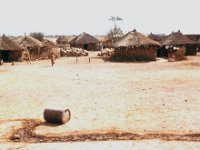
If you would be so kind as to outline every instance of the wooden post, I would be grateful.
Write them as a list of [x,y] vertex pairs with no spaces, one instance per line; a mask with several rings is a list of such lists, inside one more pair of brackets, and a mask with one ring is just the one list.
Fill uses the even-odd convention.
[[89,64],[90,62],[90,56],[89,58]]
[[40,47],[38,45],[38,59],[39,61],[40,51]]

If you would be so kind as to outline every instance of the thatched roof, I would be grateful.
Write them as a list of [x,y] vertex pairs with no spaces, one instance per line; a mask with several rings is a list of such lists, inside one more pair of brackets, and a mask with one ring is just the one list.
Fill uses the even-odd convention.
[[56,48],[57,46],[55,43],[49,40],[45,39],[43,42],[43,46],[45,47],[52,48]]
[[69,40],[67,36],[60,36],[60,38],[59,36],[57,40],[55,40],[59,43],[60,42],[68,42]]
[[197,42],[200,40],[200,34],[186,34],[185,36],[190,39]]
[[196,43],[185,36],[180,32],[180,30],[177,32],[173,32],[165,39],[161,42],[162,45],[167,46],[174,46],[183,45],[194,44]]
[[0,39],[0,50],[9,50],[13,51],[18,50],[25,50],[25,48],[20,45],[13,40],[12,40],[6,36],[4,34]]
[[160,43],[162,41],[166,38],[166,35],[162,34],[154,34],[152,33],[148,35],[149,38]]
[[69,42],[71,43],[69,44],[76,45],[91,44],[96,44],[101,42],[93,36],[87,33],[83,32],[83,33],[77,36]]
[[19,44],[27,48],[28,47],[32,47],[30,48],[37,47],[42,47],[43,46],[42,42],[30,36],[21,36],[19,37],[15,40],[18,44]]
[[157,42],[149,38],[143,34],[136,31],[137,30],[132,30],[134,31],[129,32],[125,35],[117,42],[114,45],[114,47],[125,47],[134,46],[138,47],[141,46],[145,46],[152,45],[159,46],[161,45]]

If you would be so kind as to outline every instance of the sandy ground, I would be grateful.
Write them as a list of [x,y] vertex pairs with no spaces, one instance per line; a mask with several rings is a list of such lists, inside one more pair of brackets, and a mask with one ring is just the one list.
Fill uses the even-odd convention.
[[[50,61],[48,60],[33,62],[31,66],[25,63],[15,63],[14,67],[10,63],[0,66],[0,99],[1,103],[0,116],[0,130],[1,142],[6,144],[1,144],[0,147],[7,149],[11,146],[8,138],[16,129],[21,127],[22,120],[27,119],[33,119],[43,121],[43,112],[45,108],[51,108],[63,110],[67,108],[71,110],[72,116],[71,120],[63,126],[52,126],[42,123],[34,129],[33,133],[37,136],[54,137],[64,137],[69,135],[86,134],[124,133],[143,134],[172,134],[176,135],[191,134],[199,134],[200,118],[199,111],[200,113],[200,86],[200,55],[188,57],[188,60],[170,63],[165,60],[161,59],[156,62],[142,63],[124,63],[104,62],[103,60],[92,58],[90,65],[88,62],[88,57],[84,57],[78,58],[78,65],[75,58],[63,58],[57,59],[54,67],[50,67]],[[103,142],[90,143],[88,148],[86,148],[87,143],[57,143],[62,146],[69,145],[73,148],[84,147],[86,149],[93,149],[93,146],[101,145],[106,147],[105,149],[112,147],[118,147],[118,144],[122,145],[122,149],[132,149],[136,144],[136,149],[145,144],[147,150],[149,141],[153,149],[161,149],[167,146],[166,149],[178,149],[179,145],[183,145],[182,149],[188,149],[189,145],[196,149],[200,149],[200,144],[189,141],[164,141],[154,140],[152,136],[152,140],[145,141]],[[24,148],[37,149],[42,146],[40,144],[26,144]],[[17,147],[19,145],[23,147],[23,143],[19,143],[12,145]],[[54,150],[50,146],[56,146],[56,142],[47,146]]]

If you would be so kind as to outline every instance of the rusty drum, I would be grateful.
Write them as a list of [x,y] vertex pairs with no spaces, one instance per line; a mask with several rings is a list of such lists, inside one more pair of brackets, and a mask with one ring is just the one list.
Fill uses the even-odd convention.
[[65,111],[61,110],[45,109],[44,111],[44,115],[43,113],[45,121],[49,123],[64,124],[69,121],[71,117],[71,113],[69,109],[63,110]]

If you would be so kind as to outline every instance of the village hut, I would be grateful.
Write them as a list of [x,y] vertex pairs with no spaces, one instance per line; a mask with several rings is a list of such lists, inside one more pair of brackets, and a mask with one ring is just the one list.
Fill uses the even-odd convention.
[[57,40],[56,39],[56,44],[57,44],[59,48],[64,48],[62,49],[69,48],[70,48],[69,39],[67,36],[59,36]]
[[128,60],[132,61],[136,60],[139,61],[143,60],[150,61],[156,61],[156,48],[160,46],[161,45],[157,42],[149,38],[143,34],[136,31],[136,30],[132,30],[134,31],[129,32],[125,35],[117,42],[114,45],[115,48],[113,58],[115,59],[124,60]]
[[56,58],[60,57],[60,49],[57,45],[57,44],[49,40],[45,39],[44,39],[42,43],[43,43],[43,48],[42,46],[41,51],[40,58],[43,59],[49,59],[50,58],[50,54],[53,52]]
[[0,39],[0,60],[3,60],[5,62],[20,61],[22,56],[22,54],[25,49],[25,48],[20,45],[6,36],[4,34]]
[[191,40],[182,34],[180,30],[177,32],[173,32],[165,39],[161,42],[162,47],[162,51],[163,51],[167,52],[166,54],[168,55],[167,48],[166,50],[166,46],[170,46],[170,47],[172,46],[178,48],[176,47],[183,49],[180,47],[185,47],[185,55],[194,55],[198,54],[196,52],[197,45],[196,42]]
[[97,45],[101,42],[98,39],[91,35],[87,33],[83,32],[83,33],[77,36],[70,41],[70,45],[74,47],[81,48],[87,50],[89,50],[94,51],[99,50],[99,46]]
[[33,60],[40,59],[41,47],[42,49],[43,45],[42,42],[30,36],[26,36],[28,35],[24,36],[21,36],[16,39],[16,42],[21,45],[27,49],[28,49],[28,50],[30,54],[30,59]]

